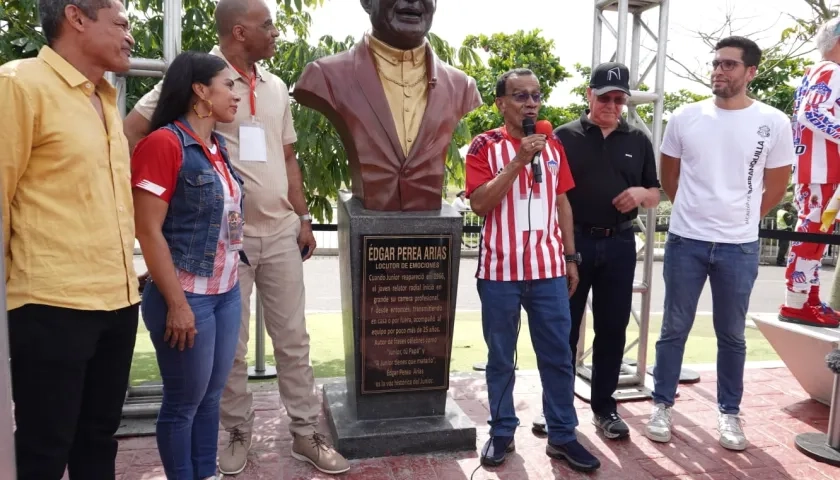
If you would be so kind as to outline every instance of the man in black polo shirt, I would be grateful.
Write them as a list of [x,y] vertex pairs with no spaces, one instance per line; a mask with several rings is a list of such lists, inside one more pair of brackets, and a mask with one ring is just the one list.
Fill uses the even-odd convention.
[[[637,255],[633,225],[639,207],[650,208],[658,205],[660,197],[654,153],[650,139],[643,131],[629,125],[621,115],[629,96],[629,69],[620,63],[604,63],[593,70],[587,94],[589,108],[580,119],[557,128],[554,133],[564,146],[576,187],[567,193],[572,208],[575,225],[575,245],[583,260],[578,267],[580,278],[577,290],[569,301],[573,323],[569,340],[575,362],[580,328],[590,289],[593,293],[594,336],[591,399],[593,422],[607,438],[615,439],[627,437],[630,430],[617,413],[617,407],[612,395],[616,389],[624,352],[626,331],[631,313],[632,295]],[[539,418],[533,425],[538,432],[543,422]]]

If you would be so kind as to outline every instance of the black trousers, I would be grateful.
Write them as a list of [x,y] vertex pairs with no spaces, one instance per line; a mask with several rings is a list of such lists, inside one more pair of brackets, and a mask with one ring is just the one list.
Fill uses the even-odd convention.
[[626,334],[632,307],[632,293],[636,264],[635,236],[631,228],[609,237],[591,235],[589,231],[576,228],[575,237],[576,250],[582,254],[582,263],[578,266],[580,281],[576,291],[570,300],[570,311],[572,318],[572,327],[569,339],[574,363],[576,359],[580,328],[590,289],[593,297],[592,305],[594,337],[592,358],[591,407],[596,415],[604,416],[616,411],[616,403],[612,396],[616,389],[624,353]]
[[15,441],[18,480],[61,480],[66,467],[72,480],[115,480],[115,459],[118,447],[114,435],[120,424],[122,407],[126,393],[138,324],[138,305],[114,311],[85,311],[31,304],[8,311],[12,385],[16,424]]

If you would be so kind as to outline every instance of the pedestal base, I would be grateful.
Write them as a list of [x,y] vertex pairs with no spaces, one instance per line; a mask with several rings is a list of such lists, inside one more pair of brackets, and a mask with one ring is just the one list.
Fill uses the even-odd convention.
[[811,398],[831,407],[831,397],[834,375],[830,369],[826,368],[825,361],[826,355],[840,346],[840,329],[815,327],[780,321],[776,313],[750,316],[794,377]]
[[798,451],[811,458],[819,462],[826,463],[831,465],[840,467],[840,451],[834,449],[829,446],[827,442],[827,434],[810,432],[795,436],[795,445]]
[[255,367],[248,367],[248,376],[249,380],[258,380],[273,379],[277,377],[276,367],[266,365],[263,371],[257,371]]
[[[701,378],[699,373],[689,369],[682,368],[680,372],[679,383],[686,384],[692,384],[700,382]],[[654,374],[655,365],[650,365],[646,370],[647,374],[652,375]]]
[[125,438],[147,436],[152,436],[156,435],[156,430],[157,416],[150,418],[122,418],[120,426],[114,436],[116,438]]
[[451,397],[447,396],[445,414],[441,416],[385,419],[381,420],[357,420],[349,405],[347,387],[343,384],[328,384],[323,387],[324,407],[335,448],[348,459],[372,458],[408,454],[421,454],[437,452],[472,451],[476,450],[476,426]]

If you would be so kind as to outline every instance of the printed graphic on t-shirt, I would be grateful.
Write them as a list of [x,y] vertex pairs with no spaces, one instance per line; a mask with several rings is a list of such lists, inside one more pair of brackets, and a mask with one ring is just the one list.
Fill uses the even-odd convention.
[[753,196],[756,190],[755,181],[755,176],[756,168],[762,158],[765,148],[765,140],[770,137],[771,131],[769,125],[763,125],[758,128],[757,134],[758,138],[749,166],[747,176],[747,193],[745,205],[745,213],[744,224],[749,225],[752,220],[753,213]]

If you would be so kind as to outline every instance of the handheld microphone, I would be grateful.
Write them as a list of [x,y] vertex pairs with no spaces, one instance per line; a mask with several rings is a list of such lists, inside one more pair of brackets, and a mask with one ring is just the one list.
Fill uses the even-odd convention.
[[[550,122],[545,120],[539,120],[535,126],[533,119],[529,117],[523,118],[522,126],[525,136],[537,134],[545,135],[547,138],[553,135],[553,128]],[[537,152],[532,160],[532,169],[534,177],[534,181],[537,183],[542,183],[542,163],[539,159],[541,152]]]

